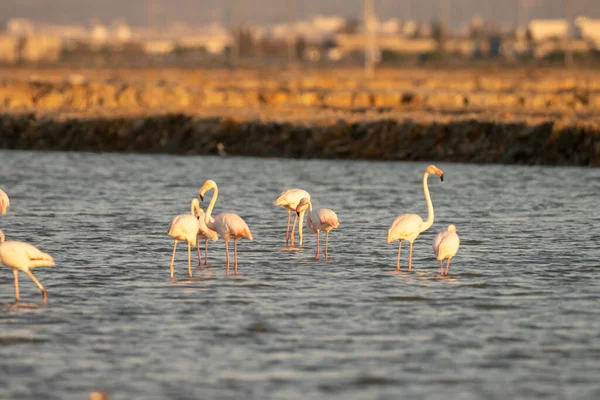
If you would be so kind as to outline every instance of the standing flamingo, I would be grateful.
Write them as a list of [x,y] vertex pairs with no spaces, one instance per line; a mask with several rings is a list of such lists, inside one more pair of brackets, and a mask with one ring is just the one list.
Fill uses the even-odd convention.
[[[325,259],[328,259],[328,235],[331,230],[339,226],[338,218],[334,211],[330,210],[331,209],[320,208],[313,210],[312,204],[309,198],[302,198],[296,208],[297,216],[304,212],[308,207],[309,211],[307,221],[307,226],[309,230],[312,233],[317,235],[316,242],[316,248],[315,259],[318,259],[319,253],[319,247],[320,231],[326,231],[326,236]],[[300,218],[300,226],[303,222],[303,218]],[[300,240],[302,240],[302,236],[300,236]]]
[[405,214],[401,215],[396,218],[388,231],[387,240],[387,244],[399,240],[398,254],[396,267],[400,271],[400,259],[402,240],[408,240],[410,244],[409,263],[408,270],[412,270],[412,255],[413,243],[420,233],[429,229],[434,221],[434,211],[429,192],[427,180],[430,174],[438,175],[443,182],[443,171],[433,165],[429,165],[426,169],[423,178],[423,186],[428,212],[427,220],[423,221],[419,215],[415,214]]
[[56,266],[51,256],[42,252],[35,247],[27,243],[16,241],[5,241],[5,236],[0,229],[0,262],[13,270],[14,275],[15,295],[16,302],[20,300],[18,278],[18,272],[22,271],[30,277],[42,292],[43,296],[43,301],[46,302],[47,297],[47,293],[45,289],[32,273],[29,269],[37,267],[49,267]]
[[[280,196],[275,200],[274,205],[278,206],[282,206],[288,210],[288,217],[286,233],[286,246],[288,246],[290,237],[289,233],[291,214],[291,212],[296,210],[299,202],[302,198],[306,198],[310,200],[310,194],[306,191],[302,189],[289,189],[289,190],[282,192]],[[292,247],[294,244],[294,233],[299,214],[296,213],[292,229],[291,238]],[[302,246],[302,225],[303,215],[301,216],[299,227],[299,245]]]
[[[217,241],[218,237],[217,233],[211,229],[206,225],[205,212],[199,207],[198,207],[196,216],[198,221],[199,227],[197,238],[205,241],[205,259],[204,264],[206,267],[208,260],[208,244],[209,240]],[[198,240],[197,243],[198,267],[201,265],[200,243]],[[214,223],[214,218],[210,220]]]
[[2,190],[0,188],[0,214],[6,214],[6,210],[8,209],[10,205],[10,201],[7,194]]
[[213,189],[214,193],[212,197],[208,208],[205,215],[205,221],[207,226],[217,232],[221,238],[223,238],[226,244],[226,273],[229,274],[229,267],[230,263],[228,247],[229,240],[234,239],[234,271],[237,275],[237,241],[243,237],[252,241],[253,237],[247,225],[243,219],[236,214],[230,213],[219,213],[211,223],[211,215],[218,196],[218,187],[215,181],[211,180],[207,180],[199,191],[199,195],[202,201],[207,191]]
[[200,223],[195,214],[196,211],[200,215],[200,207],[198,199],[194,198],[192,201],[190,208],[190,214],[181,214],[173,218],[168,235],[174,238],[174,246],[170,268],[170,275],[173,279],[174,271],[174,263],[177,245],[178,241],[183,240],[187,241],[188,245],[188,272],[190,277],[192,277],[191,262],[191,246],[197,246],[197,236],[200,229]]
[[[448,226],[447,230],[439,233],[434,239],[433,248],[436,258],[440,263],[440,275],[448,275],[448,272],[451,258],[455,256],[459,248],[460,240],[457,234],[455,225],[452,224]],[[447,258],[448,259],[445,271],[445,274],[442,267],[442,260]]]

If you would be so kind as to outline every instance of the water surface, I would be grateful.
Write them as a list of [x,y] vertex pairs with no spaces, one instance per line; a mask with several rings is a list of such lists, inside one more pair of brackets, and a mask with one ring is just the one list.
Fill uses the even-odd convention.
[[[0,186],[11,196],[11,207],[0,223],[8,239],[26,241],[53,255],[58,267],[33,270],[49,293],[45,306],[35,285],[21,273],[21,303],[15,306],[12,271],[0,266],[0,398],[83,399],[92,391],[107,391],[116,399],[338,398],[343,399],[408,398],[431,399],[600,398],[600,343],[599,214],[600,171],[594,169],[436,164],[445,171],[445,182],[433,177],[429,181],[436,214],[435,224],[415,241],[412,272],[394,270],[397,244],[385,244],[386,232],[396,215],[409,211],[427,217],[420,178],[427,164],[139,155],[0,151]],[[194,278],[188,278],[186,245],[179,244],[173,282],[168,277],[173,242],[166,234],[173,215],[185,213],[205,179],[216,179],[221,189],[215,212],[233,211],[245,218],[256,240],[239,242],[239,276],[226,276],[224,242],[210,244],[210,268],[194,269]],[[311,193],[315,205],[334,209],[341,226],[330,234],[330,261],[313,259],[315,236],[306,233],[301,251],[283,251],[287,212],[271,204],[283,189],[300,186]],[[450,276],[442,279],[431,249],[434,235],[451,223],[456,224],[462,245],[450,268]],[[402,263],[406,266],[408,247],[404,248]]]

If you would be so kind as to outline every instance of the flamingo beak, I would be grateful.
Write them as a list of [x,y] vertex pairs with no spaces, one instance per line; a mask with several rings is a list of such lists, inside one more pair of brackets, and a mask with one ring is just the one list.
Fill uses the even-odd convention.
[[444,180],[444,175],[445,174],[441,173],[440,178],[443,183]]
[[204,199],[204,197],[201,192],[200,194],[199,192],[199,196],[202,202]]

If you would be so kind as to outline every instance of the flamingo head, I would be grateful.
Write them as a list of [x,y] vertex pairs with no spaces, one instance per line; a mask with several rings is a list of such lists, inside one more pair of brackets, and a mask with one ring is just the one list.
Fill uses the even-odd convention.
[[3,232],[4,231],[0,230],[0,244],[1,244],[5,241],[5,237]]
[[191,206],[191,213],[193,216],[195,212],[195,214],[198,219],[203,212],[203,210],[201,209],[199,200],[196,198],[195,197],[192,201]]
[[429,165],[426,169],[426,173],[430,174],[434,174],[439,176],[442,182],[444,179],[444,174],[442,170],[438,168],[434,165]]
[[299,202],[296,208],[296,213],[298,217],[300,213],[300,212],[304,211],[309,207],[310,201],[308,198],[302,198]]
[[203,185],[199,191],[199,196],[202,201],[206,192],[217,187],[217,185],[215,181],[213,180],[207,180]]
[[456,226],[452,224],[450,224],[447,229],[448,232],[454,232],[455,234],[456,230]]

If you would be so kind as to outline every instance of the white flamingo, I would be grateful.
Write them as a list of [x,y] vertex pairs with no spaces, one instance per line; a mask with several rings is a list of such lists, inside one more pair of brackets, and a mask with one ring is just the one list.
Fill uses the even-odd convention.
[[412,255],[413,243],[420,233],[429,229],[434,221],[434,211],[428,187],[427,179],[430,174],[438,175],[443,182],[443,171],[433,165],[429,165],[426,169],[423,178],[423,188],[427,205],[428,213],[427,220],[423,221],[419,215],[415,214],[405,214],[401,215],[396,218],[388,231],[387,239],[387,243],[391,243],[399,239],[399,243],[396,267],[400,271],[400,259],[402,240],[408,240],[410,244],[409,263],[408,270],[412,270]]
[[[448,275],[448,272],[451,258],[455,256],[459,248],[460,240],[457,234],[455,225],[450,224],[446,231],[439,232],[434,239],[433,248],[436,258],[440,263],[440,275]],[[442,266],[444,258],[448,260],[444,274]]]
[[[306,191],[302,189],[290,189],[281,193],[281,195],[275,200],[274,205],[278,206],[282,206],[288,210],[288,217],[286,233],[286,246],[288,246],[290,237],[289,233],[291,213],[295,211],[301,199],[306,198],[310,200],[310,194]],[[296,213],[292,229],[291,238],[291,244],[294,245],[294,234],[296,225],[298,218],[298,214]],[[299,232],[299,245],[302,246],[302,227],[303,213],[300,219],[300,223],[298,228]]]
[[[339,226],[338,218],[334,211],[324,208],[313,209],[311,201],[307,198],[301,199],[296,208],[297,216],[305,212],[308,207],[309,211],[307,221],[307,227],[312,233],[317,235],[316,242],[316,250],[315,259],[318,259],[319,253],[319,247],[320,231],[326,231],[326,236],[325,259],[328,259],[328,235],[331,230]],[[303,218],[300,218],[300,226],[303,222]],[[302,240],[301,231],[300,231],[300,241]]]
[[211,215],[218,196],[218,187],[215,181],[211,180],[207,180],[199,191],[199,196],[203,201],[206,192],[212,189],[214,190],[210,203],[205,215],[205,222],[208,227],[216,231],[226,244],[226,273],[229,273],[230,260],[229,258],[228,243],[232,238],[234,241],[234,271],[237,275],[237,241],[243,237],[253,241],[253,236],[244,220],[236,214],[230,213],[219,213],[211,222]]
[[0,214],[6,214],[6,212],[10,205],[10,201],[8,196],[4,191],[0,189]]
[[51,256],[42,252],[35,247],[27,243],[16,241],[5,241],[5,236],[0,229],[0,262],[13,270],[14,277],[15,295],[16,302],[20,300],[18,278],[18,272],[21,271],[28,275],[38,287],[41,291],[43,295],[43,301],[46,302],[47,297],[47,293],[45,289],[32,273],[29,269],[39,267],[49,267],[56,266]]
[[[217,233],[211,229],[206,225],[205,212],[198,206],[197,214],[197,218],[199,222],[198,238],[205,241],[205,258],[204,265],[206,266],[208,262],[208,244],[209,240],[217,241],[218,237]],[[200,242],[201,241],[197,240],[197,244],[198,266],[201,266]],[[214,220],[212,217],[211,220],[214,224]]]
[[192,277],[191,262],[191,246],[197,246],[197,237],[201,227],[200,223],[195,213],[200,214],[200,205],[198,199],[194,198],[191,203],[190,210],[190,214],[182,214],[173,218],[168,234],[170,236],[174,238],[174,246],[170,268],[170,275],[172,279],[174,275],[174,263],[177,245],[178,241],[183,240],[187,241],[188,245],[188,272],[190,277]]

